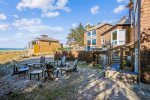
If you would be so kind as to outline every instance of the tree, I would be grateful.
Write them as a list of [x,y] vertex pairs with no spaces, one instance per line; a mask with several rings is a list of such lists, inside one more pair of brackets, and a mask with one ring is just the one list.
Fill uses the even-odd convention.
[[94,27],[95,26],[93,26],[89,24],[88,23],[85,27],[86,29]]
[[85,30],[84,26],[80,23],[78,26],[70,30],[70,32],[67,37],[68,41],[68,43],[70,43],[71,45],[71,43],[75,45],[78,44],[79,46],[83,46],[84,44],[84,34]]

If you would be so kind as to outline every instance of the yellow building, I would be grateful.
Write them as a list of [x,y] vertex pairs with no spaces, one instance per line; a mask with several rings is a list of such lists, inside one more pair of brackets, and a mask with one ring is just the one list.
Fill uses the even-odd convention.
[[41,37],[39,38],[37,38],[29,43],[28,49],[30,54],[38,55],[41,54],[50,54],[56,51],[60,48],[61,48],[61,44],[58,42],[60,41],[49,37],[46,35],[41,35]]

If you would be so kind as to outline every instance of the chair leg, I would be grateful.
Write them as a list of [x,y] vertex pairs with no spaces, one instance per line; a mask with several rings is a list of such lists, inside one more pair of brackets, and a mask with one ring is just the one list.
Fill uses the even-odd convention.
[[58,78],[59,70],[57,70],[56,74],[56,78],[57,76]]
[[19,73],[19,79],[20,77],[20,71]]
[[42,72],[42,78],[44,75],[43,74],[45,73]]
[[25,78],[26,72],[23,72],[24,76],[24,80]]
[[39,82],[40,75],[38,73],[38,80]]
[[30,75],[30,81],[31,79],[31,73]]
[[61,76],[62,74],[62,68],[61,70]]

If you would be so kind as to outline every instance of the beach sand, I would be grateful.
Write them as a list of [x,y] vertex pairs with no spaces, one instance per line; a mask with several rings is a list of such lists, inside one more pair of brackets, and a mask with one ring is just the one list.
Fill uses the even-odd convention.
[[23,50],[16,51],[18,50],[14,51],[0,51],[0,64],[4,64],[11,61],[12,60],[19,60],[23,59],[26,54],[26,52],[27,51]]

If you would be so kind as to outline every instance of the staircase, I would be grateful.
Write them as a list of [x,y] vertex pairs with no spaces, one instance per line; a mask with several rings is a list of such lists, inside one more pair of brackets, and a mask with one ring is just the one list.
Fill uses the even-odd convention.
[[118,56],[113,56],[112,59],[112,63],[119,63],[120,65],[120,57]]

